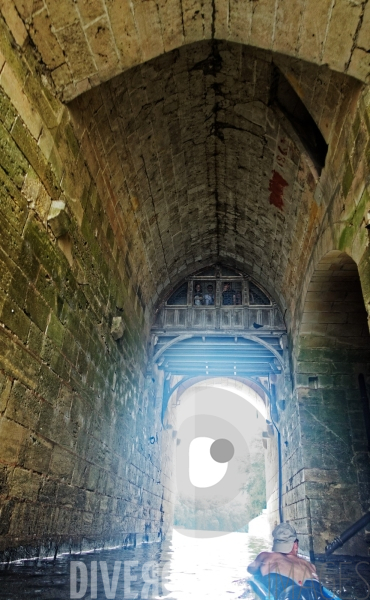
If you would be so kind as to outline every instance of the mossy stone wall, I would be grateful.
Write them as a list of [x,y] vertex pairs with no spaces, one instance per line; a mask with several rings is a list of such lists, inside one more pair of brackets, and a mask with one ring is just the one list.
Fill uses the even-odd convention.
[[[146,375],[146,342],[148,331],[143,305],[132,287],[119,246],[114,238],[98,192],[72,127],[68,108],[55,98],[52,85],[28,42],[20,49],[0,19],[0,417],[0,559],[31,555],[49,555],[62,550],[85,548],[112,543],[132,543],[134,539],[155,539],[165,531],[164,512],[170,496],[160,462],[160,412],[153,383]],[[114,316],[122,319],[123,336],[113,340],[111,329]],[[157,434],[157,444],[148,446],[148,438]]]

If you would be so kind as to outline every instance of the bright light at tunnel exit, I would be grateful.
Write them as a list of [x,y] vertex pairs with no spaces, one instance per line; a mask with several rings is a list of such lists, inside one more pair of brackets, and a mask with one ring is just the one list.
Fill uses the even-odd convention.
[[215,485],[221,481],[226,473],[228,467],[228,463],[221,463],[214,460],[211,455],[210,450],[212,444],[215,440],[208,437],[197,437],[190,442],[189,449],[189,476],[191,484],[196,487],[205,488]]

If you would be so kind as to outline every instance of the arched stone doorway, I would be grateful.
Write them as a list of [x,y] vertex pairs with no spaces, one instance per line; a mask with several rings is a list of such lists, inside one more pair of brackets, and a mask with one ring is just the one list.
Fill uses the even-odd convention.
[[[163,304],[153,329],[153,364],[163,378],[162,420],[165,427],[171,422],[164,417],[171,401],[175,401],[191,386],[202,380],[213,382],[216,386],[252,387],[264,403],[266,419],[273,425],[266,427],[267,497],[271,526],[281,520],[293,522],[299,534],[303,550],[308,554],[323,553],[326,544],[368,510],[368,489],[370,478],[368,456],[370,427],[367,391],[367,377],[370,360],[370,341],[366,316],[357,267],[353,260],[343,252],[332,251],[322,259],[313,273],[304,304],[299,332],[292,346],[287,347],[286,331],[270,325],[262,333],[260,328],[257,335],[252,322],[249,329],[228,328],[224,331],[217,329],[194,326],[195,317],[191,314],[181,319],[172,315],[178,310],[193,312],[203,308],[194,305],[195,281],[200,279],[198,274],[187,280],[186,305]],[[346,544],[345,552],[350,553],[367,552],[363,534]],[[214,375],[215,367],[224,378],[224,383]],[[236,367],[238,352],[242,352],[240,366]],[[222,361],[216,360],[218,352],[224,352]],[[240,310],[255,310],[250,306],[242,306]],[[228,351],[233,359],[228,365]],[[227,310],[221,304],[216,310]],[[211,363],[215,352],[216,362]]]
[[[291,378],[286,345],[286,329],[279,307],[259,284],[247,274],[223,265],[211,265],[189,276],[173,290],[161,304],[152,330],[151,367],[157,381],[157,390],[162,396],[162,422],[165,429],[171,430],[176,437],[176,408],[182,397],[195,387],[212,387],[216,390],[225,390],[250,403],[261,413],[264,424],[262,444],[265,450],[266,490],[271,526],[285,518],[282,511],[282,478],[280,437],[278,419],[285,402],[277,400],[291,393],[290,382]],[[204,296],[211,288],[214,293],[212,303],[207,305]]]
[[[300,426],[300,437],[297,441],[301,451],[302,469],[302,480],[307,507],[308,526],[307,533],[316,552],[323,552],[325,545],[360,517],[369,507],[370,463],[369,459],[370,439],[369,401],[368,391],[370,356],[370,338],[360,280],[356,263],[345,252],[331,251],[322,258],[314,270],[306,295],[294,355],[297,410]],[[366,551],[363,531],[345,545],[344,552],[362,553]]]

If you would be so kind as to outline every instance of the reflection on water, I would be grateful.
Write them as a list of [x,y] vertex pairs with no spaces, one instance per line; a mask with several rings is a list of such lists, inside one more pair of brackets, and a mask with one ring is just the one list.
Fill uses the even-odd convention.
[[262,549],[268,549],[268,540],[259,539],[244,533],[232,533],[222,536],[208,539],[183,536],[174,530],[172,548],[172,554],[169,567],[168,579],[166,586],[169,591],[168,600],[205,599],[211,598],[215,600],[229,598],[254,597],[248,589],[249,596],[242,595],[246,590],[245,578],[246,574],[246,567]]
[[[242,598],[252,600],[254,596],[246,582],[246,566],[262,550],[269,549],[269,540],[242,533],[235,533],[213,538],[193,538],[174,531],[172,539],[161,544],[147,544],[136,548],[105,550],[81,555],[63,556],[56,560],[26,561],[0,566],[0,600],[23,600],[29,598],[37,600],[65,600],[71,598],[79,598],[103,600],[110,598],[119,600],[127,598],[148,598],[152,600],[165,597],[169,600],[220,600]],[[370,570],[369,559],[346,559],[338,557],[327,563],[316,564],[322,582],[345,600],[366,600],[369,596]]]

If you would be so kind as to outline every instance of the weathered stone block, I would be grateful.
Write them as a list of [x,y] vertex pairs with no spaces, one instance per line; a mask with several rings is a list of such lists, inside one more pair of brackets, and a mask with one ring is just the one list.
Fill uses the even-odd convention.
[[59,391],[61,383],[60,378],[56,375],[46,366],[42,365],[41,367],[38,384],[37,391],[43,398],[52,404],[55,404]]
[[299,361],[297,364],[297,369],[299,373],[315,374],[319,374],[319,373],[323,374],[330,373],[330,364],[326,362],[307,362]]
[[40,366],[37,360],[21,345],[14,342],[5,332],[3,328],[0,328],[0,363],[7,372],[33,389],[36,387],[37,376]]
[[30,283],[33,283],[36,279],[38,273],[39,267],[39,263],[37,259],[33,253],[31,244],[24,241],[21,248],[20,257],[22,271],[27,278]]
[[4,496],[8,496],[8,486],[7,481],[8,469],[5,467],[0,467],[0,494]]
[[5,374],[0,372],[0,413],[4,411],[6,407],[8,400],[10,392],[12,386],[12,382],[10,378],[6,377],[6,375]]
[[2,124],[0,124],[0,162],[3,168],[10,176],[15,185],[20,189],[21,189],[25,175],[28,169],[28,163],[20,151],[16,144]]
[[44,333],[46,329],[50,311],[50,309],[45,303],[41,296],[36,292],[34,288],[28,287],[27,294],[25,304],[25,312],[29,315],[31,319],[39,328]]
[[85,503],[85,496],[83,491],[75,487],[63,483],[58,484],[56,500],[59,505],[73,509],[78,510],[84,507]]
[[19,269],[13,271],[14,272],[9,290],[9,294],[10,298],[15,301],[20,308],[23,309],[25,302],[28,286],[28,279],[22,273]]
[[39,491],[38,498],[40,502],[50,504],[56,504],[57,488],[58,483],[54,480],[48,479],[43,479],[42,484]]
[[93,513],[97,512],[99,505],[99,498],[92,492],[87,491],[85,492],[86,496],[86,499],[85,510]]
[[17,112],[6,94],[0,89],[0,119],[7,130],[10,131],[14,123],[17,116]]
[[88,357],[87,356],[84,351],[80,350],[78,355],[77,364],[76,366],[79,373],[82,377],[82,378],[86,379],[86,377],[90,362]]
[[57,285],[60,285],[65,279],[66,274],[69,269],[68,261],[57,250],[47,235],[45,230],[34,220],[29,220],[24,233],[25,241],[29,243],[31,249],[40,264],[41,263]]
[[41,347],[42,347],[43,339],[43,334],[40,330],[35,324],[31,322],[30,326],[29,337],[28,335],[27,345],[31,351],[36,352],[38,352]]
[[19,309],[17,305],[10,300],[6,300],[1,311],[0,318],[3,323],[15,334],[24,342],[27,341],[30,324],[30,319],[24,312]]
[[55,411],[54,414],[53,421],[51,424],[51,436],[53,440],[61,446],[72,450],[76,448],[78,436],[80,432],[80,425],[73,420],[69,415],[66,415],[61,412]]
[[70,533],[74,533],[70,528],[73,511],[70,509],[62,508],[58,508],[55,514],[55,524],[57,528],[61,535],[67,535]]
[[44,157],[34,138],[30,134],[19,118],[18,118],[12,130],[12,136],[24,155],[32,166],[34,170],[40,178],[45,188],[52,199],[57,199],[60,193],[58,187],[55,176],[48,163]]
[[26,429],[20,425],[4,417],[2,417],[0,421],[0,452],[2,459],[5,463],[14,464],[17,462],[21,445],[25,435]]
[[57,350],[53,350],[53,352],[50,361],[50,367],[62,380],[67,381],[69,380],[70,368],[69,362],[65,358],[62,353]]
[[17,381],[15,381],[11,390],[5,415],[9,419],[11,419],[31,429],[35,428],[37,422],[39,417],[40,407],[40,400],[33,392]]
[[44,268],[40,267],[36,283],[36,289],[42,297],[42,298],[49,306],[53,311],[57,311],[57,290],[54,282]]
[[74,455],[57,446],[53,449],[49,470],[49,474],[53,476],[57,476],[63,481],[69,482],[71,479],[74,466]]
[[0,288],[5,292],[7,292],[9,288],[15,268],[14,264],[5,253],[1,250],[0,257]]
[[11,497],[32,500],[36,500],[37,498],[41,482],[40,475],[31,471],[17,467],[14,470],[9,480],[9,493]]
[[30,432],[25,438],[24,442],[20,451],[19,460],[20,464],[25,468],[40,473],[46,473],[49,466],[52,448],[52,445],[41,437]]
[[62,348],[63,344],[65,330],[63,326],[57,318],[54,313],[51,313],[49,322],[47,328],[46,333],[47,335],[57,347]]
[[9,530],[13,512],[15,505],[15,501],[11,499],[12,500],[6,500],[2,505],[0,511],[1,518],[0,521],[0,535],[6,535]]
[[[30,74],[26,80],[24,87],[24,92],[30,100],[34,109],[36,109],[41,116],[43,122],[46,126],[48,130],[53,130],[53,128],[57,127],[62,109],[60,105],[50,92],[46,86],[41,86],[38,80]],[[40,138],[38,138],[38,139],[40,143]],[[47,160],[48,156],[45,157]]]
[[0,213],[7,222],[12,225],[13,228],[21,234],[28,215],[28,210],[27,203],[18,190],[5,175],[3,171],[0,168],[0,180],[1,184],[0,195],[1,202],[0,205]]

